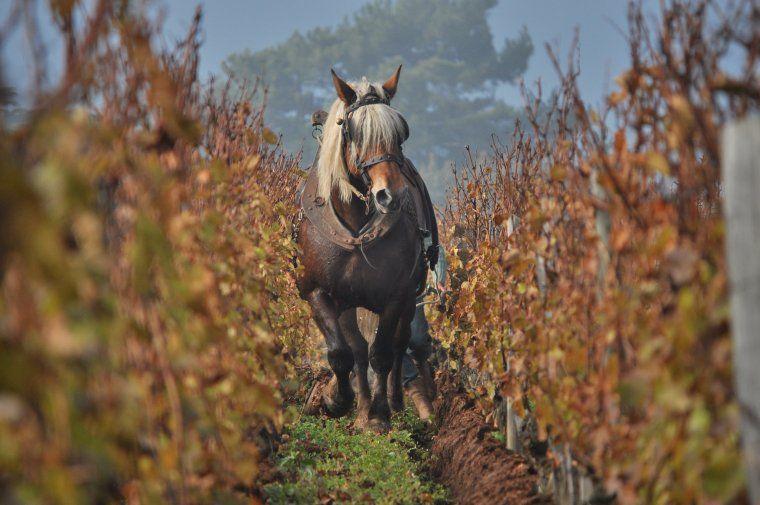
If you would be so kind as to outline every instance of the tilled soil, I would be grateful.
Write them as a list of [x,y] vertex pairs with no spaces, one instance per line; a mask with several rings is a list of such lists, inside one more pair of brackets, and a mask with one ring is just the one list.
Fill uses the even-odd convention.
[[434,478],[448,487],[455,503],[462,504],[552,504],[551,498],[538,492],[538,475],[524,457],[510,450],[492,436],[494,430],[474,408],[473,403],[454,385],[455,381],[439,376],[439,393],[434,405],[436,418],[440,426],[431,448],[431,470]]

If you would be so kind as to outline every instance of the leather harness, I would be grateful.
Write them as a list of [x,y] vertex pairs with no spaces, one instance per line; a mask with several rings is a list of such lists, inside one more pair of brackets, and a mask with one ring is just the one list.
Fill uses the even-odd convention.
[[360,246],[367,248],[393,228],[401,216],[401,212],[395,212],[384,214],[375,212],[366,225],[355,235],[344,225],[329,202],[317,194],[318,182],[318,177],[314,171],[308,176],[300,201],[305,216],[321,234],[337,245],[346,250],[351,251]]

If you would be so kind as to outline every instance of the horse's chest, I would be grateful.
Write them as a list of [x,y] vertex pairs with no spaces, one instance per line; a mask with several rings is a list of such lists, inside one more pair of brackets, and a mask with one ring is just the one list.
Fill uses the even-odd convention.
[[381,241],[363,250],[359,248],[349,251],[333,245],[323,236],[311,227],[305,226],[302,245],[307,252],[304,256],[305,273],[300,286],[307,291],[318,286],[328,292],[340,307],[362,306],[371,309],[385,306],[389,300],[405,298],[416,289],[420,276],[418,263],[421,245],[413,231],[399,225]]
[[411,261],[398,255],[379,257],[369,252],[354,251],[346,254],[341,268],[334,272],[333,283],[335,293],[341,296],[351,298],[387,298],[399,291],[403,291],[408,283],[413,265]]
[[404,254],[400,251],[390,255],[387,250],[384,255],[374,254],[371,250],[364,253],[357,251],[343,253],[340,259],[335,260],[338,267],[327,272],[329,289],[332,295],[340,305],[349,306],[361,306],[369,308],[383,307],[389,300],[404,298],[416,288],[415,264],[412,253]]

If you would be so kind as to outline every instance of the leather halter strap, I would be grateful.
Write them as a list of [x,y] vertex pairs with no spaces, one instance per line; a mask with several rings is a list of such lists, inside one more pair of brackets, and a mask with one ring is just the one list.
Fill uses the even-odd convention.
[[393,162],[397,164],[399,168],[403,166],[404,160],[403,155],[396,155],[391,153],[387,153],[382,155],[376,156],[365,161],[356,161],[356,166],[359,171],[362,181],[368,189],[371,187],[371,179],[367,171],[371,167],[383,162]]
[[346,112],[346,116],[353,112],[361,107],[368,105],[380,104],[389,105],[389,101],[381,98],[374,94],[367,94],[361,99],[356,101],[347,108]]
[[369,168],[377,164],[384,162],[391,162],[396,163],[399,167],[403,165],[405,157],[390,153],[386,154],[380,155],[372,158],[366,161],[363,161],[356,164],[358,169],[361,171],[367,170]]

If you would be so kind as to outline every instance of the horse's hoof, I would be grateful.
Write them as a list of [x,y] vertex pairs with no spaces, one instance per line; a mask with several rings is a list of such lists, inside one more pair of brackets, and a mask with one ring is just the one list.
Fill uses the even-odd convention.
[[396,414],[404,411],[404,405],[403,400],[397,401],[390,400],[389,403],[392,414]]
[[367,422],[365,428],[367,430],[369,430],[379,434],[385,434],[389,432],[391,428],[391,423],[387,420],[376,418],[370,418]]
[[364,431],[368,429],[368,413],[358,413],[353,423],[353,428],[357,430]]
[[322,405],[324,413],[330,417],[335,418],[343,417],[349,413],[353,405],[353,399],[341,402],[333,402],[328,396],[324,396],[322,400]]
[[369,407],[367,403],[360,400],[358,405],[355,419],[353,423],[353,428],[360,430],[366,430],[369,418]]

